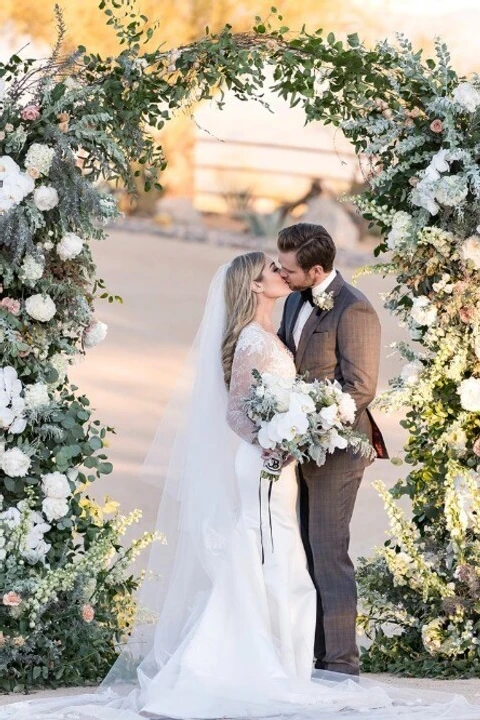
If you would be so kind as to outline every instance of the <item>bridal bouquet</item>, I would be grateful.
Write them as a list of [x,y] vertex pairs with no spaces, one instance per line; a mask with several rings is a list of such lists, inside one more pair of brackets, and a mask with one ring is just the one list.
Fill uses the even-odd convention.
[[355,418],[356,405],[352,396],[344,392],[337,381],[314,381],[308,384],[300,377],[291,380],[253,370],[254,381],[244,402],[247,415],[255,424],[258,430],[258,441],[262,448],[271,452],[265,461],[261,477],[268,480],[277,480],[287,457],[294,457],[298,462],[313,461],[319,466],[324,465],[328,453],[332,453],[337,449],[351,449],[365,457],[375,457],[375,452],[365,435],[353,430],[351,426]]

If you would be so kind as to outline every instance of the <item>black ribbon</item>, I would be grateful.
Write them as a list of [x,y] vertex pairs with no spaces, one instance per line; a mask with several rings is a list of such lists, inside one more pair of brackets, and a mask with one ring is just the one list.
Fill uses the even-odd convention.
[[[265,562],[265,553],[263,539],[263,533],[262,500],[262,480],[260,480],[259,487],[259,497],[260,519],[260,534],[261,546],[262,566]],[[271,498],[273,487],[273,482],[275,481],[269,480],[268,499],[268,512],[270,535],[271,540],[272,552],[274,552],[273,530],[271,510]]]
[[301,295],[303,300],[303,302],[309,302],[313,308],[315,306],[313,301],[313,297],[312,288],[308,288],[306,289],[301,291]]

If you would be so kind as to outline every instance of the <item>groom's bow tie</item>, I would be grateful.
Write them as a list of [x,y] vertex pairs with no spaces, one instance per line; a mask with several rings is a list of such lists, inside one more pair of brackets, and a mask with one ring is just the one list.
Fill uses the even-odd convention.
[[303,302],[307,302],[308,301],[313,308],[314,306],[312,288],[308,288],[306,289],[301,291],[301,294]]

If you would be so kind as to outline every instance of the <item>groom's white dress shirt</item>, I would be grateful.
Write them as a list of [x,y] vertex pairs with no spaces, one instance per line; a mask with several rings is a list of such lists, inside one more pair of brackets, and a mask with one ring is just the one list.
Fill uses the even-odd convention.
[[[293,335],[296,349],[298,347],[301,335],[304,327],[312,311],[316,310],[316,308],[311,306],[310,302],[304,302],[299,313],[295,326]],[[312,294],[317,294],[326,291],[338,273],[334,268],[324,279],[322,282],[312,288]]]

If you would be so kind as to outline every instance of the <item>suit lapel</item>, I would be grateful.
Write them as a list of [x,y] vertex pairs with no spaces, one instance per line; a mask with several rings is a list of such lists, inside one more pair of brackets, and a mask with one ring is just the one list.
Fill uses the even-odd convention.
[[286,333],[286,337],[287,345],[292,352],[295,353],[295,345],[293,335],[294,330],[297,319],[303,304],[303,300],[300,291],[294,294],[296,296],[292,302],[292,309],[289,316]]
[[[295,361],[297,370],[300,368],[306,348],[313,332],[328,312],[332,312],[334,310],[322,310],[318,308],[316,310],[312,311],[303,329],[295,356]],[[338,295],[345,283],[345,282],[339,272],[325,292],[332,293],[334,299]]]

